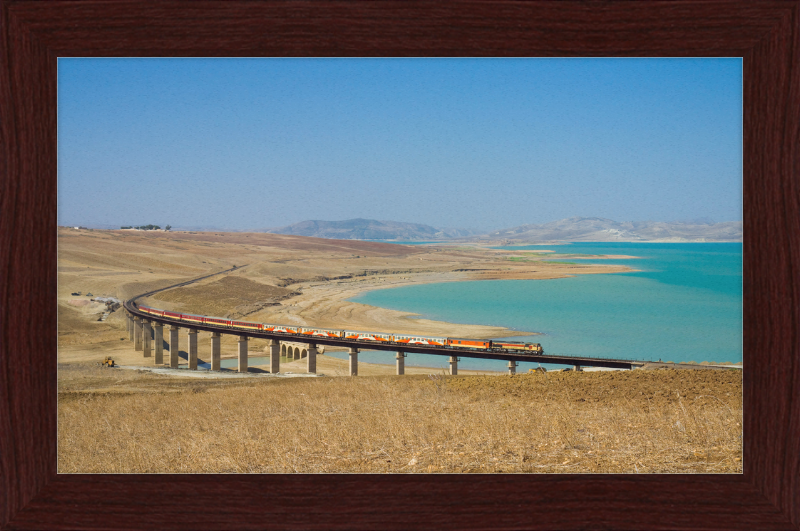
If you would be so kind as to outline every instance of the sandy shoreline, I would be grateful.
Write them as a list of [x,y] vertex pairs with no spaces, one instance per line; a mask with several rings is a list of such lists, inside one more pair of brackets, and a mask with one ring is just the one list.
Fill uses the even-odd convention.
[[368,305],[348,300],[373,290],[388,289],[424,284],[486,280],[507,280],[567,278],[576,274],[602,274],[618,272],[634,272],[631,268],[615,266],[590,266],[581,267],[582,270],[559,273],[549,272],[509,271],[498,270],[492,271],[426,273],[401,277],[389,275],[372,280],[313,282],[299,284],[295,289],[299,294],[292,299],[292,304],[273,311],[255,313],[251,317],[269,322],[276,322],[299,325],[357,329],[403,333],[416,333],[421,335],[490,338],[536,335],[540,333],[534,330],[516,330],[504,327],[475,324],[455,323],[421,318],[419,314]]

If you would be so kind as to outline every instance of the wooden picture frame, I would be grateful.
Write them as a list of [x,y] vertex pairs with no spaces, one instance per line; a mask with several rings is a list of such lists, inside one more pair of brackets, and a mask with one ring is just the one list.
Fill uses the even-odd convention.
[[[800,529],[800,131],[800,0],[541,2],[507,1],[417,2],[227,1],[7,1],[1,2],[0,91],[0,326],[0,527],[4,529],[222,529],[458,528],[773,529]],[[734,475],[56,475],[56,358],[57,58],[68,56],[713,56],[744,57],[744,474]]]

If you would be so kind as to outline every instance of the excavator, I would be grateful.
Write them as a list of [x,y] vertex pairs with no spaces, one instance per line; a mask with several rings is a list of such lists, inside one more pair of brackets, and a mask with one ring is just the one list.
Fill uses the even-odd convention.
[[102,362],[99,364],[103,367],[115,367],[114,361],[111,357],[107,356],[106,356]]

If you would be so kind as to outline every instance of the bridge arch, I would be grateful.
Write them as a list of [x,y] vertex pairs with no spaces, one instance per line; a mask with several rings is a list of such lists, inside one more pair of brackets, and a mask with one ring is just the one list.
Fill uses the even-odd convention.
[[[301,342],[280,341],[280,355],[289,359],[290,360],[298,360],[308,358],[308,349],[309,343]],[[317,345],[317,354],[322,354],[325,349],[324,345]]]

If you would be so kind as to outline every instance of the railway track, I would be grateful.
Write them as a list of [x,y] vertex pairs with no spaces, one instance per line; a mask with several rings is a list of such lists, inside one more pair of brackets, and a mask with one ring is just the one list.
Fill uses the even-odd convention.
[[256,338],[309,343],[333,347],[350,348],[361,350],[375,350],[456,357],[522,362],[528,362],[626,369],[630,369],[647,364],[649,361],[600,358],[561,355],[537,354],[493,350],[483,351],[466,348],[410,344],[390,342],[380,342],[324,337],[311,337],[303,335],[278,332],[268,332],[257,330],[241,330],[207,323],[187,322],[144,312],[139,309],[136,300],[167,290],[185,286],[212,277],[241,269],[245,266],[239,266],[140,294],[124,302],[123,306],[128,313],[151,321],[209,332],[215,332]]

